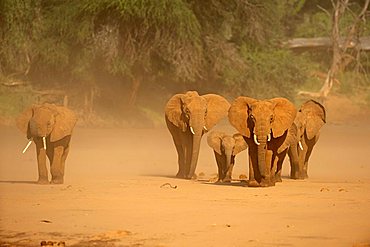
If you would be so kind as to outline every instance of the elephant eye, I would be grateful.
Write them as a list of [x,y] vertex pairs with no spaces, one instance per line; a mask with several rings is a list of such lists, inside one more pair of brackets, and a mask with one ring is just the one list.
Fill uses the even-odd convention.
[[274,121],[274,117],[272,115],[270,118],[270,122],[272,123]]
[[190,116],[190,112],[189,109],[185,109],[185,115],[189,120]]

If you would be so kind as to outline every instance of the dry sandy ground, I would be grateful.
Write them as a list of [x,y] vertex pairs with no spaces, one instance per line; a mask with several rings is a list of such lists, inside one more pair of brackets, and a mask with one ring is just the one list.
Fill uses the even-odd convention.
[[[286,159],[284,169],[285,181],[269,188],[249,188],[237,181],[229,185],[216,185],[207,181],[216,174],[216,167],[212,151],[203,139],[197,172],[206,174],[198,181],[179,180],[173,177],[177,170],[177,158],[171,137],[166,129],[92,129],[76,128],[69,157],[67,161],[65,185],[38,185],[33,182],[38,178],[34,146],[22,156],[21,151],[26,143],[26,138],[14,128],[0,127],[0,246],[39,246],[42,240],[65,241],[66,246],[316,246],[370,246],[370,125],[349,126],[327,124],[322,130],[321,138],[313,153],[310,166],[310,179],[303,181],[288,180],[289,166]],[[244,152],[237,157],[234,178],[247,173],[247,154]]]

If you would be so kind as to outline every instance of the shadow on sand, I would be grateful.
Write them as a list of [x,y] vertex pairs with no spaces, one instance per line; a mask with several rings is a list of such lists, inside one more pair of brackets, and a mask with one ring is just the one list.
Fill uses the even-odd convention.
[[0,184],[31,184],[38,185],[37,181],[18,181],[4,180],[5,181],[0,180]]

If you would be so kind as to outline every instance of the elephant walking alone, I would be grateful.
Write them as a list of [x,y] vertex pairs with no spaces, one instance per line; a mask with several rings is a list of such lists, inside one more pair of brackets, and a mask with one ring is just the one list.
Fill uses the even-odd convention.
[[178,156],[178,163],[179,169],[176,177],[190,179],[194,176],[199,154],[201,139],[204,133],[208,131],[222,119],[227,116],[227,113],[230,106],[229,102],[221,96],[214,94],[199,95],[197,91],[189,91],[183,94],[177,94],[171,97],[167,103],[165,109],[165,118],[167,126],[172,136]]
[[51,183],[58,184],[62,184],[64,181],[65,162],[69,151],[72,132],[77,120],[76,116],[74,112],[65,107],[44,103],[46,104],[32,106],[24,111],[17,119],[17,127],[26,135],[29,140],[28,144],[24,151],[28,148],[32,141],[36,144],[36,149],[38,165],[38,172],[39,176],[38,181],[39,184],[48,184],[48,171],[46,165],[46,155],[50,162],[50,170],[52,178]]

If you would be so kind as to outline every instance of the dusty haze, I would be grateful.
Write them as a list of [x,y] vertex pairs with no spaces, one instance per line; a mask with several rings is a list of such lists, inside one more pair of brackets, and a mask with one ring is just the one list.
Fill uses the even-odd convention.
[[[268,188],[249,188],[237,180],[240,174],[247,174],[247,151],[238,155],[233,176],[235,180],[231,185],[216,185],[208,181],[216,176],[217,169],[212,150],[206,145],[206,138],[203,138],[196,174],[205,173],[197,182],[173,178],[177,171],[177,157],[171,137],[166,128],[120,129],[98,129],[77,127],[72,138],[71,151],[66,164],[65,184],[61,185],[37,185],[37,168],[34,143],[23,156],[21,152],[27,142],[26,138],[14,127],[0,127],[0,246],[38,246],[42,240],[65,241],[66,246],[315,246],[370,246],[370,165],[368,155],[370,148],[370,127],[369,123],[345,124],[336,124],[332,122],[323,127],[320,139],[313,152],[309,168],[310,179],[303,181],[288,180],[289,166],[287,157],[283,169],[283,182]],[[223,121],[215,128],[234,133],[233,129]]]

